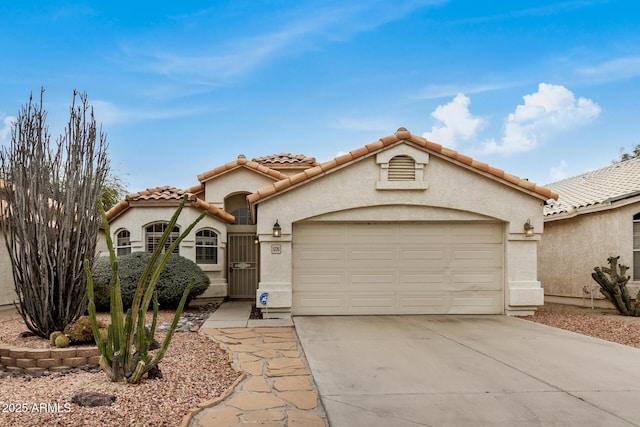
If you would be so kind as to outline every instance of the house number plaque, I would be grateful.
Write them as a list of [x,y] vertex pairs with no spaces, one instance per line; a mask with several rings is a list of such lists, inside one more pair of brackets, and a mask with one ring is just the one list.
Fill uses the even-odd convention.
[[279,244],[272,244],[271,247],[271,253],[274,254],[281,254],[281,245]]

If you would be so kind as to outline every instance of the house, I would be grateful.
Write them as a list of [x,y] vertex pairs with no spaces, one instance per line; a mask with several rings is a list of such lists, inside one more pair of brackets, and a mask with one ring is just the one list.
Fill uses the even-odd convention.
[[174,236],[204,210],[209,214],[180,244],[179,253],[197,262],[208,274],[212,283],[205,297],[252,299],[272,317],[298,315],[395,314],[430,314],[469,313],[527,315],[543,302],[543,291],[537,278],[537,247],[543,228],[543,203],[558,196],[554,192],[414,135],[402,127],[395,133],[319,165],[310,157],[285,154],[249,159],[241,155],[234,161],[198,175],[199,184],[186,190],[161,187],[130,195],[107,213],[117,254],[152,250],[176,206],[185,194],[190,199],[174,231]]
[[[619,262],[630,267],[627,273],[631,278],[628,287],[634,297],[640,285],[640,157],[606,166],[607,167],[549,184],[548,188],[559,194],[559,200],[544,207],[545,234],[539,246],[538,274],[545,291],[545,301],[582,304],[584,298],[603,299],[598,286],[591,276],[594,267],[608,265],[607,258],[611,256],[620,256]],[[605,305],[610,306],[605,299]]]

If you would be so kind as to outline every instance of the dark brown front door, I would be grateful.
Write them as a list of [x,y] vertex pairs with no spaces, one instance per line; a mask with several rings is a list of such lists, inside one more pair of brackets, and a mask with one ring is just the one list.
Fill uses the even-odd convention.
[[255,299],[258,282],[258,245],[254,244],[254,234],[229,234],[228,239],[228,264],[229,274],[228,278],[229,286],[229,297],[236,299]]

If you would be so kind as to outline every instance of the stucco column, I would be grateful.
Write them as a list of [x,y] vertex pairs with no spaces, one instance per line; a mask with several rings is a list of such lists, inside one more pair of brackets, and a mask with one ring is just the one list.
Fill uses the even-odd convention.
[[539,233],[531,237],[526,237],[521,233],[509,233],[507,243],[507,254],[506,266],[508,271],[507,278],[507,284],[505,291],[505,310],[507,315],[520,316],[532,315],[538,306],[544,305],[544,292],[541,284],[537,279],[537,243],[540,239]]
[[[269,318],[290,318],[292,303],[292,256],[291,233],[283,233],[281,237],[274,237],[270,234],[260,234],[260,280],[256,295],[256,306],[263,309],[263,316]],[[262,303],[261,296],[266,293],[266,305]]]

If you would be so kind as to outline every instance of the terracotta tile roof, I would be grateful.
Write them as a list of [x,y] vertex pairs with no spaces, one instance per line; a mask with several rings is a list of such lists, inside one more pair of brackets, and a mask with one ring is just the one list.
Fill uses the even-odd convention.
[[287,175],[259,163],[252,161],[248,161],[245,156],[241,154],[238,156],[237,160],[218,167],[209,171],[203,173],[197,176],[197,179],[202,183],[214,177],[235,169],[242,167],[253,169],[263,174],[271,177],[277,180],[286,179]]
[[251,161],[277,169],[284,168],[310,168],[318,165],[314,157],[308,157],[303,154],[280,153],[252,159]]
[[165,186],[148,189],[144,191],[128,195],[106,213],[108,222],[121,214],[130,207],[131,203],[143,202],[159,202],[168,201],[177,204],[188,194],[189,205],[208,213],[230,223],[235,221],[234,216],[225,211],[198,198],[192,190],[198,190],[201,186],[192,187],[187,190],[183,190],[172,187]]
[[544,213],[547,217],[563,213],[572,213],[581,208],[599,205],[605,206],[617,200],[640,195],[640,158],[634,158],[629,160],[613,164],[603,168],[549,184],[546,186],[559,194],[558,202],[552,205],[545,206]]
[[399,128],[395,134],[384,137],[379,140],[311,168],[307,169],[300,173],[279,181],[248,196],[248,201],[252,204],[272,195],[343,165],[367,156],[402,141],[411,143],[425,149],[429,152],[442,158],[467,167],[477,172],[507,184],[533,193],[544,199],[557,199],[558,195],[548,188],[541,187],[527,180],[509,174],[500,169],[495,168],[433,142],[412,134],[404,128]]

